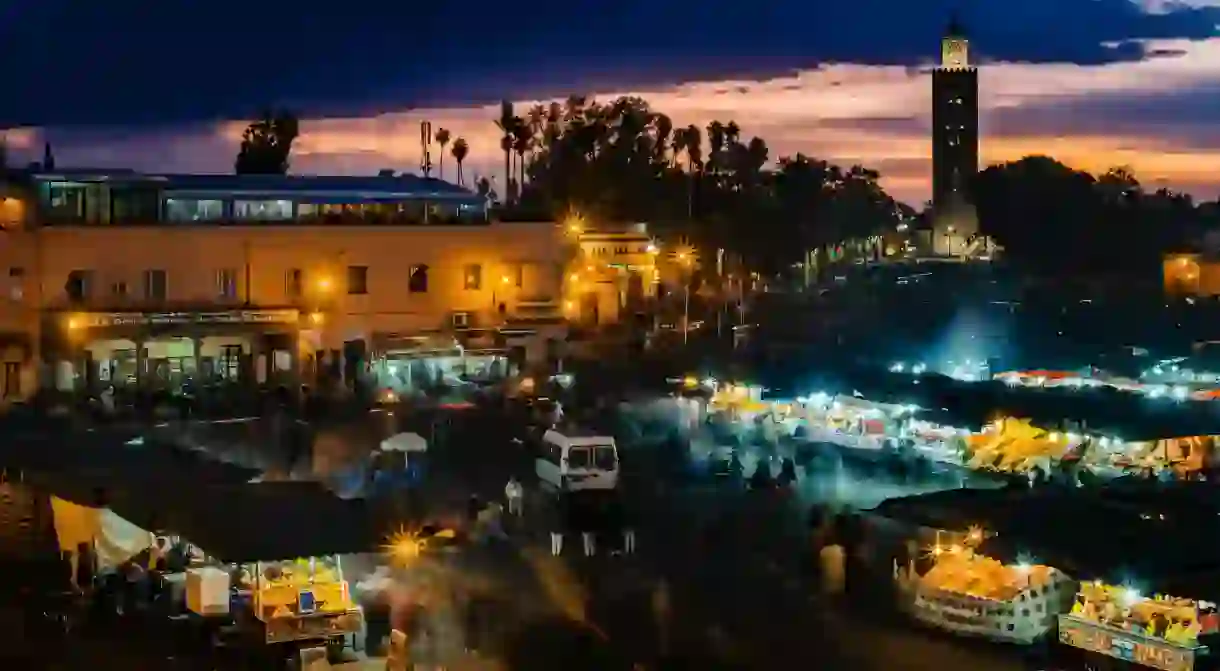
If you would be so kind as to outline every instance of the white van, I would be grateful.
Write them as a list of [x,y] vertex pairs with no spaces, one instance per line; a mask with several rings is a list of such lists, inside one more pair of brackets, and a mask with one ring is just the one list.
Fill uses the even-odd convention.
[[565,428],[548,430],[544,433],[536,461],[536,473],[543,487],[558,491],[603,490],[616,489],[619,463],[616,444],[613,438]]

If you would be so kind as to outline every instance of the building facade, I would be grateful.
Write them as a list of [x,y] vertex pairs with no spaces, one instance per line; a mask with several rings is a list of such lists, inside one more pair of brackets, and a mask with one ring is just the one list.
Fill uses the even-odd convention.
[[969,56],[969,42],[960,24],[953,19],[941,42],[941,64],[932,72],[932,191],[933,225],[930,243],[935,254],[946,256],[968,256],[968,247],[976,243],[978,230],[977,216],[968,195],[970,182],[978,171],[979,159],[978,98],[978,69],[971,64]]
[[577,242],[577,253],[572,256],[565,280],[565,305],[569,318],[574,322],[591,326],[613,324],[645,311],[649,301],[656,298],[661,277],[658,262],[660,250],[649,234],[645,224],[641,223],[614,228],[589,229],[578,224],[568,224],[568,236]]
[[1194,253],[1176,253],[1165,256],[1163,260],[1163,285],[1165,294],[1170,297],[1179,298],[1204,298],[1220,296],[1220,258],[1210,254]]
[[202,382],[354,384],[381,352],[404,349],[423,338],[450,338],[460,346],[512,350],[523,362],[543,362],[555,339],[563,339],[562,281],[569,248],[560,228],[552,224],[508,224],[488,221],[484,199],[444,182],[413,177],[177,176],[84,173],[22,175],[18,191],[24,215],[6,227],[3,263],[7,263],[9,283],[6,303],[0,306],[0,345],[9,342],[5,357],[23,355],[21,395],[31,391],[35,381],[64,390],[91,390],[107,385],[166,388]]

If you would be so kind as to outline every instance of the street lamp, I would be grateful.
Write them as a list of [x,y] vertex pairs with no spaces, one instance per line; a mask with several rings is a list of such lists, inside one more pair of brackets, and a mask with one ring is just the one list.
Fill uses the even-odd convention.
[[694,261],[694,256],[693,252],[682,251],[677,254],[677,259],[684,269],[683,276],[684,293],[683,312],[683,344],[687,345],[689,341],[689,310],[690,288],[690,274]]

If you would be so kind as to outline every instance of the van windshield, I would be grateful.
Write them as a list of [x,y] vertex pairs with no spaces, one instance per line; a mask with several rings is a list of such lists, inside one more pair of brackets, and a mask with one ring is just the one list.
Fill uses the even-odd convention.
[[597,469],[607,471],[611,471],[616,469],[617,465],[616,451],[614,447],[608,446],[598,446],[594,448],[594,463]]
[[591,465],[591,456],[590,449],[586,447],[574,447],[569,449],[568,460],[568,466],[572,469],[588,469]]

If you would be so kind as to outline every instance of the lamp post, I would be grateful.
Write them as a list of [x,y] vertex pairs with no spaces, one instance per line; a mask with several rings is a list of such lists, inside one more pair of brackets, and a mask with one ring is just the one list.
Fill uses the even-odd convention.
[[684,251],[677,253],[677,260],[683,266],[683,271],[682,275],[684,288],[683,309],[683,344],[687,345],[689,341],[689,323],[690,273],[693,263],[693,252]]

